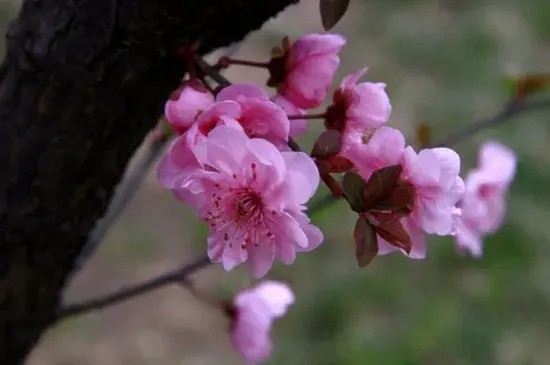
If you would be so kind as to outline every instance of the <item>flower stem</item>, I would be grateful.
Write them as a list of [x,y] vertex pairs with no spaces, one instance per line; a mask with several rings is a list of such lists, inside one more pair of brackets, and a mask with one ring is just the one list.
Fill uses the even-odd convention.
[[226,68],[230,66],[231,65],[239,65],[251,67],[262,68],[267,68],[270,64],[266,62],[251,61],[247,60],[237,59],[226,57],[222,57],[218,62],[218,64],[214,67],[219,68]]
[[300,115],[287,115],[287,116],[289,120],[302,119],[322,119],[326,118],[326,113],[320,113],[318,114]]

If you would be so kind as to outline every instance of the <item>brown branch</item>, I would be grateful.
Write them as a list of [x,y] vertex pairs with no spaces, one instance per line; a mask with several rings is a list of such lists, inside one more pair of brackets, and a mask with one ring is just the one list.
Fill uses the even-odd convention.
[[98,221],[105,212],[117,185],[121,181],[128,160],[161,115],[163,104],[185,74],[185,64],[178,52],[182,44],[200,41],[200,55],[242,40],[249,32],[259,28],[264,22],[297,0],[274,0],[267,2],[252,0],[229,1],[225,0],[195,1],[161,0],[109,0],[79,1],[76,7],[74,0],[24,0],[18,16],[8,30],[6,57],[0,70],[0,251],[0,365],[21,365],[41,335],[56,319],[62,290],[74,269],[75,263]]
[[70,304],[60,308],[57,313],[57,321],[62,320],[68,317],[84,314],[93,311],[99,310],[116,305],[140,295],[156,290],[171,284],[177,284],[191,274],[210,265],[212,261],[206,256],[201,256],[192,262],[183,266],[177,270],[171,271],[133,286],[122,287],[114,292],[94,299],[83,301],[82,303]]
[[[177,269],[135,285],[125,287],[118,289],[112,293],[79,303],[65,305],[58,309],[57,314],[57,322],[72,316],[80,315],[95,311],[119,304],[123,302],[149,292],[171,284],[180,284],[190,275],[212,264],[207,256],[202,256],[189,263]],[[316,200],[309,206],[310,216],[327,207],[336,201],[331,194],[329,194],[317,200]]]
[[82,250],[75,264],[76,270],[80,270],[88,259],[92,256],[110,228],[118,221],[118,219],[138,190],[147,174],[161,155],[167,143],[170,139],[170,134],[166,132],[148,143],[146,151],[131,172],[127,172],[123,180],[118,186],[114,197],[111,201],[104,217],[98,221],[96,227],[92,232],[88,241]]
[[517,116],[524,113],[529,112],[546,109],[550,109],[550,100],[535,100],[531,101],[520,101],[522,102],[511,101],[505,104],[502,108],[495,116],[472,123],[452,133],[438,142],[433,144],[432,147],[451,147],[465,139],[483,130],[500,125]]

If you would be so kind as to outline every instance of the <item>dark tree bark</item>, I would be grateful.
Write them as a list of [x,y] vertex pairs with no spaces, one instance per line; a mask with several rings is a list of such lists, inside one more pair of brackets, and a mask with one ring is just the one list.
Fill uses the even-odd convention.
[[183,41],[201,41],[200,54],[242,39],[295,0],[26,0],[18,17],[11,25],[7,37],[7,53],[0,75],[0,365],[21,364],[43,333],[54,321],[62,290],[75,260],[95,223],[102,215],[131,155],[161,114],[163,102],[182,78],[185,66],[176,51]]

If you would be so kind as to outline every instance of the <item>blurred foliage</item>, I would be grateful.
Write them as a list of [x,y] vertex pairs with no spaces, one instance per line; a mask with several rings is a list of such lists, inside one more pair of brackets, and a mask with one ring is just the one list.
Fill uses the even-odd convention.
[[[331,254],[315,254],[307,258],[309,264],[292,268],[295,287],[299,297],[289,319],[281,322],[277,331],[277,353],[269,364],[382,364],[386,365],[547,364],[550,357],[550,317],[548,309],[550,303],[549,236],[546,229],[549,200],[548,132],[550,115],[543,113],[522,116],[497,131],[486,131],[457,148],[465,158],[464,169],[474,165],[478,143],[487,138],[496,138],[519,151],[521,158],[517,178],[512,188],[508,223],[499,233],[487,239],[484,259],[480,260],[456,256],[450,239],[432,239],[428,259],[416,263],[398,255],[377,258],[372,266],[360,271],[353,261],[351,230],[346,230],[335,220],[344,217],[351,223],[354,216],[344,211],[324,215],[316,220],[327,233],[327,241],[320,250]],[[369,42],[372,34],[379,52],[392,61],[373,64],[371,78],[384,80],[394,101],[394,115],[405,116],[409,121],[391,120],[392,124],[400,126],[409,122],[427,121],[440,136],[462,125],[493,114],[506,99],[506,91],[499,80],[508,72],[549,72],[550,6],[546,0],[508,1],[439,1],[409,1],[363,1],[364,26],[349,36]],[[533,129],[540,133],[538,141],[533,141],[521,131]],[[410,106],[399,105],[402,99],[412,99]],[[533,206],[538,206],[538,212],[526,212]],[[344,60],[343,70],[351,70]],[[354,66],[363,63],[355,57]]]
[[[465,171],[475,163],[478,143],[494,137],[516,150],[520,157],[517,178],[512,187],[507,224],[499,233],[487,239],[484,259],[479,260],[455,255],[451,239],[432,239],[427,260],[411,261],[398,254],[376,258],[370,266],[361,270],[356,267],[352,234],[355,217],[343,203],[313,216],[326,234],[326,242],[314,253],[300,255],[292,268],[277,264],[269,277],[287,280],[293,284],[298,299],[286,318],[275,325],[275,354],[268,364],[360,365],[365,364],[396,365],[547,365],[550,358],[550,238],[548,231],[550,171],[550,112],[544,111],[521,116],[497,129],[485,131],[458,145]],[[334,30],[349,37],[338,78],[365,65],[371,66],[367,78],[386,82],[393,102],[391,125],[408,132],[413,144],[418,123],[429,123],[434,140],[463,125],[495,114],[508,97],[502,81],[507,74],[550,72],[550,1],[544,0],[354,0],[347,14]],[[154,292],[151,306],[142,305],[136,313],[122,308],[115,318],[106,313],[71,321],[50,335],[51,341],[42,345],[31,364],[159,364],[232,363],[236,356],[220,327],[209,327],[199,335],[198,324],[190,328],[192,322],[205,322],[209,307],[198,314],[178,296]],[[167,194],[161,198],[156,185],[133,207],[118,228],[118,232],[101,249],[85,276],[100,277],[99,284],[110,282],[116,274],[147,266],[150,262],[167,256],[174,263],[183,261],[174,248],[184,235],[188,251],[203,252],[206,227],[197,223],[189,212],[182,213],[178,204]],[[228,294],[250,280],[246,269],[219,277],[208,283],[216,293]],[[254,47],[266,53],[285,29],[268,31]],[[312,30],[295,26],[300,15],[292,19],[289,10],[288,33]],[[86,297],[92,281],[81,280],[74,291]],[[194,361],[198,353],[213,353],[217,361]],[[308,151],[315,137],[314,133],[299,140]],[[191,319],[187,322],[169,317],[189,311]],[[183,310],[169,312],[170,298]],[[14,13],[3,4],[0,17]],[[223,336],[224,348],[213,339]],[[144,330],[157,331],[147,336],[142,340]],[[308,16],[319,16],[312,9]]]

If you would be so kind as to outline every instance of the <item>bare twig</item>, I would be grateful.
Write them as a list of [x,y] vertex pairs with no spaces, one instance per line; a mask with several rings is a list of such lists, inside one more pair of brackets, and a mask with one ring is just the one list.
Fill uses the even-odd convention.
[[[192,262],[174,270],[136,285],[124,287],[104,296],[79,303],[66,305],[61,307],[58,312],[57,320],[61,320],[73,316],[79,315],[98,310],[115,305],[156,289],[173,284],[180,284],[186,280],[186,277],[199,270],[208,266],[211,262],[207,256],[200,256]],[[310,216],[327,207],[337,200],[333,198],[331,194],[313,202],[309,208]]]
[[106,214],[97,224],[95,228],[91,233],[88,240],[75,264],[75,269],[78,271],[93,254],[109,229],[112,227],[133,197],[140,186],[147,173],[163,152],[165,146],[170,138],[170,134],[166,132],[156,138],[152,139],[143,157],[129,174],[128,172],[116,191],[115,195],[109,206]]
[[85,301],[81,303],[71,304],[61,307],[58,311],[57,316],[57,320],[61,320],[70,317],[98,310],[115,305],[140,295],[160,288],[170,284],[180,283],[183,278],[200,269],[210,265],[211,261],[207,256],[201,256],[190,263],[185,265],[178,269],[164,274],[136,285],[121,288],[110,294],[93,299]]
[[512,118],[522,113],[550,108],[550,100],[536,100],[532,101],[524,101],[520,102],[512,101],[506,103],[498,114],[492,117],[472,123],[442,139],[441,141],[433,144],[433,147],[450,147],[456,144],[482,130],[502,124]]

